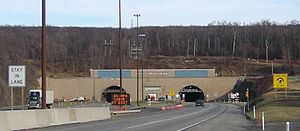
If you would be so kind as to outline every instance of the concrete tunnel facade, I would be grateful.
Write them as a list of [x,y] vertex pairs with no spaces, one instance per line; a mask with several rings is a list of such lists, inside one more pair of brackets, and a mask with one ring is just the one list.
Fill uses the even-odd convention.
[[[143,91],[142,88],[142,79],[140,73],[139,82],[139,101],[143,100],[148,95],[156,95],[156,101],[159,97],[168,95],[169,97],[172,91],[175,95],[177,94],[181,95],[186,87],[192,87],[197,89],[198,93],[194,94],[195,97],[202,99],[202,98],[208,101],[213,100],[228,93],[228,92],[232,90],[236,82],[240,77],[215,77],[215,69],[144,69],[143,85]],[[48,89],[54,90],[54,95],[55,99],[62,100],[68,98],[73,98],[79,96],[85,97],[90,100],[101,101],[107,101],[103,96],[108,87],[119,86],[120,77],[118,79],[119,70],[91,70],[91,77],[77,78],[79,77],[73,78],[58,79],[50,78],[47,79],[47,85]],[[137,93],[137,89],[136,68],[131,70],[125,70],[122,72],[123,76],[123,88],[125,92],[130,94],[131,101],[136,101]],[[168,99],[176,100],[175,96],[173,96]]]

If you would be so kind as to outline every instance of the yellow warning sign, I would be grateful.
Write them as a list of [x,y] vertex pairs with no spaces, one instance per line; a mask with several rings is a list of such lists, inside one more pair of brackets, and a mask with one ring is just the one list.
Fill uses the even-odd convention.
[[175,93],[172,89],[169,93],[170,96],[175,96]]
[[288,74],[273,74],[273,88],[288,88]]

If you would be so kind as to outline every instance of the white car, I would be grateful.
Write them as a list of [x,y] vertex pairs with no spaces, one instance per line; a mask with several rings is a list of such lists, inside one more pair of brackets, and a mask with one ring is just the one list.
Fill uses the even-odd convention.
[[81,96],[80,97],[76,97],[69,100],[67,101],[70,102],[82,102],[86,100],[87,99]]

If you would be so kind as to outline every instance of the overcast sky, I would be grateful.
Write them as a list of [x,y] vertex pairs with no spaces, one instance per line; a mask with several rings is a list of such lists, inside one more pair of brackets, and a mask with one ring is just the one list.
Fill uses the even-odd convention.
[[[266,20],[274,21],[281,23],[292,20],[300,20],[300,0],[122,0],[122,27],[131,27],[131,20],[134,20],[134,27],[136,24],[136,18],[132,15],[136,13],[142,14],[139,18],[139,25],[144,26],[156,26],[179,25],[183,25],[187,26],[192,25],[206,25],[214,21],[227,21],[245,23],[251,23]],[[47,24],[55,26],[73,26],[96,27],[118,27],[118,0],[47,0]],[[16,25],[37,26],[41,25],[41,0],[0,0],[0,25]]]

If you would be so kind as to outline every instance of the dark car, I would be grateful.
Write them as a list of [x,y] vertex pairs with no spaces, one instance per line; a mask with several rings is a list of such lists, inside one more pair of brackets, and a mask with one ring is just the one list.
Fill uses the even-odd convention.
[[196,99],[195,105],[196,107],[201,106],[205,107],[204,106],[204,100],[198,99],[197,101]]

